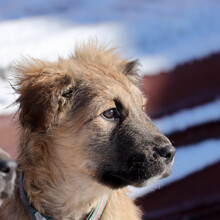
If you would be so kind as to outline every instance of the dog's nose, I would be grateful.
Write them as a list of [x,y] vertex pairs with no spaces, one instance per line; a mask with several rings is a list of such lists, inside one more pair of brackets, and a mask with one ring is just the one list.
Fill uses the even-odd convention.
[[2,174],[4,176],[11,176],[11,174],[15,171],[16,167],[16,163],[12,160],[8,159],[3,159],[5,160],[0,160],[0,174]]
[[169,162],[172,160],[176,152],[176,149],[171,145],[170,145],[160,148],[157,149],[158,152],[161,157],[166,158],[166,161]]

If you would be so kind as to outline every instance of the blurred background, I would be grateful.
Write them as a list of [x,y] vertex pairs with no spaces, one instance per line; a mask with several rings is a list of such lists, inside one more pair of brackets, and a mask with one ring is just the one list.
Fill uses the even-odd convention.
[[125,58],[132,59],[138,58],[141,64],[140,68],[143,84],[143,90],[148,98],[147,112],[163,133],[167,135],[177,149],[173,172],[170,177],[160,181],[155,185],[137,189],[131,187],[130,196],[136,199],[136,203],[141,206],[144,213],[143,219],[150,220],[172,220],[176,219],[187,220],[193,219],[206,220],[220,220],[220,1],[214,0],[115,0],[108,1],[99,0],[0,0],[0,146],[16,158],[17,134],[16,125],[11,122],[18,106],[7,107],[17,98],[10,86],[9,81],[13,83],[13,65],[27,56],[53,61],[57,60],[58,56],[65,57],[74,52],[75,45],[85,42],[91,38],[96,38],[100,42],[109,42],[109,46],[119,46],[118,50]]

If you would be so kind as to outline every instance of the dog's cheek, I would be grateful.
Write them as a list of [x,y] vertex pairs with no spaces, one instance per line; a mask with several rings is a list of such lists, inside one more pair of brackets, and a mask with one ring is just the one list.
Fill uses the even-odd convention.
[[106,166],[116,166],[118,162],[118,158],[116,153],[115,150],[115,146],[112,146],[110,140],[110,136],[109,132],[97,126],[97,123],[94,127],[94,124],[92,129],[93,131],[87,145],[86,150],[88,153],[89,161],[89,167],[96,176],[96,172],[101,169],[99,168],[104,165],[103,164]]
[[74,158],[74,166],[76,166],[86,174],[93,177],[96,176],[97,170],[99,170],[100,165],[112,160],[111,158],[113,154],[111,147],[109,145],[109,134],[99,124],[92,122],[94,123],[87,124],[86,127],[82,128],[80,132],[79,132],[77,136],[81,138],[74,138],[73,142],[76,147],[74,147],[74,151],[72,156],[70,157]]

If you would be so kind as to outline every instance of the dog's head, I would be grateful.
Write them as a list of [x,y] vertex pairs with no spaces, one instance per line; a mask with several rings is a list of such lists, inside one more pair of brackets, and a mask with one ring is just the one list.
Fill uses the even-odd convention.
[[141,186],[154,177],[162,178],[170,174],[175,151],[169,140],[161,133],[146,114],[144,109],[145,99],[140,89],[140,80],[137,74],[137,61],[129,62],[116,55],[113,50],[108,50],[90,45],[76,50],[75,55],[66,60],[61,59],[56,63],[51,63],[35,60],[19,66],[18,70],[21,74],[18,88],[20,108],[20,121],[24,129],[29,131],[36,141],[38,136],[44,140],[48,140],[51,145],[49,150],[53,148],[54,157],[63,167],[65,175],[71,175],[74,169],[85,174],[100,183],[113,188],[123,187],[127,185]]
[[12,195],[14,189],[14,185],[16,174],[16,163],[10,159],[9,155],[4,151],[1,148],[0,151],[0,203],[3,201],[1,200]]

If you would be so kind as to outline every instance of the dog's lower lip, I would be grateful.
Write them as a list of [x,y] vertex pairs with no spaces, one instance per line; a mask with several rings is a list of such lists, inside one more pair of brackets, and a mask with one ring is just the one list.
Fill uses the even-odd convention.
[[136,187],[140,187],[144,186],[142,185],[146,179],[141,179],[143,180],[137,179],[139,180],[133,180],[133,181],[124,177],[121,175],[113,173],[109,173],[109,176],[111,176],[118,179],[122,181],[128,185],[134,186]]
[[109,175],[119,179],[123,181],[129,183],[127,184],[131,184],[131,182],[127,179],[123,177],[120,175],[113,173],[109,173]]

